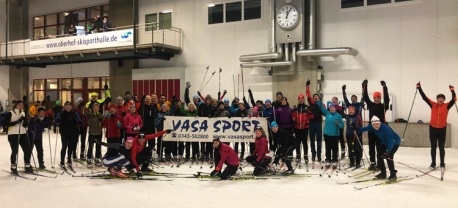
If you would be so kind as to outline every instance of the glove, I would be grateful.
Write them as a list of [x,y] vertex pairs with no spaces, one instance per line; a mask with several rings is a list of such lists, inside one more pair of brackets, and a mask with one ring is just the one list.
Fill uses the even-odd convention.
[[123,125],[119,122],[116,123],[117,127],[119,127],[119,128]]
[[107,118],[111,117],[111,113],[107,113],[106,116]]
[[386,82],[382,80],[381,82],[380,82],[382,86],[386,86]]
[[24,122],[24,117],[20,117],[17,121],[18,124],[22,122],[23,120]]
[[221,174],[220,171],[214,170],[210,173],[210,176],[214,177],[215,176],[219,176]]
[[137,175],[138,178],[142,178],[142,171],[137,171],[136,175]]
[[279,164],[280,157],[276,156],[274,162],[272,163],[278,166]]
[[217,100],[219,101],[221,97],[221,92],[218,92],[218,95]]
[[105,100],[106,105],[107,104],[111,103],[112,100],[111,97],[107,97]]
[[200,98],[202,96],[200,92],[201,91],[197,91],[197,92]]
[[28,126],[28,122],[27,121],[23,121],[25,122],[22,122],[22,126],[25,128],[29,127]]
[[105,91],[106,90],[108,90],[108,85],[106,83],[104,86]]
[[345,91],[346,89],[346,85],[343,85],[342,87],[342,91]]
[[94,99],[93,101],[92,99],[90,102],[91,105],[95,103]]
[[232,117],[230,113],[228,116],[228,118],[231,118]]
[[223,95],[223,96],[227,94],[227,90],[224,90]]
[[421,88],[421,85],[419,81],[416,85],[417,90],[418,89]]
[[170,129],[167,129],[166,132],[168,134],[172,132],[174,130]]
[[382,156],[383,159],[389,159],[389,154],[386,152],[384,152]]
[[449,85],[449,88],[452,92],[454,89],[455,88],[451,85]]
[[306,82],[306,86],[309,86],[310,84],[310,80],[307,80]]
[[251,94],[252,94],[252,93],[251,89],[248,89],[248,93]]
[[187,82],[186,83],[186,87],[188,90],[191,86],[191,85],[189,81]]
[[365,79],[362,84],[362,87],[366,87],[368,83],[368,81],[369,80]]

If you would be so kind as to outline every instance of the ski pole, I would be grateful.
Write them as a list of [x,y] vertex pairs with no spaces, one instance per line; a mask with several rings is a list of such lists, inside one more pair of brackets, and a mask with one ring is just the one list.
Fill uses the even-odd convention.
[[53,167],[55,167],[56,158],[57,148],[58,137],[58,133],[60,129],[57,125],[56,127],[56,136],[55,149],[54,158]]
[[233,73],[233,79],[234,93],[234,98],[236,96],[236,92],[235,83],[235,76]]
[[415,94],[414,97],[411,107],[408,118],[407,122],[405,126],[405,128],[403,134],[402,141],[404,141],[404,139],[408,125],[410,118],[411,114],[414,104],[416,96],[418,92],[418,89],[417,89]]
[[240,90],[239,92],[240,84],[240,74],[238,74],[238,79],[237,92],[237,97],[241,98],[240,97],[240,92],[239,94]]
[[244,89],[244,84],[243,73],[243,69],[241,63],[240,65],[241,71],[242,85],[242,93],[243,97],[245,97],[244,92],[245,92]]
[[210,78],[209,79],[200,91],[202,91],[207,85],[213,76],[216,72],[217,71],[213,72]]
[[54,168],[53,164],[52,166],[53,162],[52,153],[51,147],[50,134],[50,125],[48,122],[48,136],[49,146],[51,161],[51,163],[53,170]]
[[198,91],[202,91],[202,86],[204,82],[209,69],[209,66],[206,67],[206,72],[202,81],[201,86],[199,89],[201,89]]
[[[221,82],[221,74],[222,70],[223,69],[219,68],[219,88],[218,92],[221,92],[220,88]],[[220,100],[220,98],[217,99]]]
[[[360,140],[360,139],[357,134],[356,130],[355,129],[354,134],[356,137],[359,144],[361,148],[361,150],[364,154],[365,157],[368,162],[369,165],[370,162],[365,151],[364,152],[363,146]],[[363,165],[365,169],[365,164],[363,159]]]
[[416,168],[410,166],[401,162],[395,161],[393,159],[389,158],[387,159],[397,163],[412,169],[424,174],[439,180],[441,180],[441,179],[435,176],[431,175],[430,174],[423,171],[419,170]]

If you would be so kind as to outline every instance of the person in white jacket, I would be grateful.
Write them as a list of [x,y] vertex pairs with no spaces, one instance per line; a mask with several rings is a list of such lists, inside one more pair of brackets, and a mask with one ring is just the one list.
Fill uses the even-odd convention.
[[24,110],[23,112],[24,104],[20,101],[16,101],[11,111],[8,116],[10,118],[9,121],[8,140],[12,151],[10,159],[11,161],[11,171],[14,175],[18,173],[17,168],[17,160],[19,148],[20,145],[24,153],[25,171],[28,173],[32,173],[33,169],[30,164],[31,155],[31,151],[30,142],[27,138],[26,129],[28,124],[27,123]]

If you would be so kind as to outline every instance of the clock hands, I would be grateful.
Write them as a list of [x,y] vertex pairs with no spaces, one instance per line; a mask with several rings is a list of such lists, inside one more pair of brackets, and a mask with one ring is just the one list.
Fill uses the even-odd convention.
[[292,9],[291,7],[287,12],[286,15],[286,19],[288,19],[289,14]]

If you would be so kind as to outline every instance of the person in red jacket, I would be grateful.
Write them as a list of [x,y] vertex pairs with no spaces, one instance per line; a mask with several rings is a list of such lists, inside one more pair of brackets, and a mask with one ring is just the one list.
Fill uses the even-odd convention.
[[129,108],[130,113],[125,116],[124,121],[124,127],[126,130],[126,137],[133,136],[131,137],[136,137],[143,126],[143,123],[141,117],[136,112],[136,107],[133,105],[132,104]]
[[[86,112],[87,110],[84,103],[83,98],[79,97],[76,101],[76,105],[74,106],[74,110],[78,115],[81,118],[82,122],[79,128],[78,136],[80,136],[80,144],[81,142],[80,149],[80,160],[84,161],[85,160],[86,160],[85,152],[86,148],[86,139],[88,130],[89,122],[88,124],[88,119],[85,114],[85,110]],[[74,147],[73,154],[73,158],[75,161],[77,154],[76,156],[77,151],[76,150],[78,142],[77,138],[77,142]]]
[[268,171],[267,167],[271,162],[272,158],[266,155],[266,154],[270,153],[269,149],[268,148],[268,141],[266,137],[266,135],[262,127],[261,128],[260,126],[256,128],[255,133],[256,137],[255,142],[255,149],[251,155],[245,158],[247,162],[252,164],[255,168],[252,175],[256,176],[260,175]]
[[[216,166],[214,170],[212,171],[210,175],[213,176],[219,176],[222,180],[226,180],[236,173],[239,166],[239,159],[237,155],[233,149],[228,145],[225,144],[221,142],[219,138],[215,138],[217,139],[213,139],[213,146],[215,150],[214,153],[215,162]],[[221,172],[223,164],[226,164],[226,167],[222,173]]]
[[[119,140],[121,140],[121,135],[120,130],[123,128],[124,120],[121,116],[116,113],[116,106],[114,105],[110,105],[109,110],[109,114],[108,112],[106,116],[107,118],[102,124],[105,129],[106,127],[106,132],[105,134],[107,138],[107,143],[119,143],[117,144],[123,143]],[[107,150],[107,155],[112,149],[108,148],[110,149]]]
[[445,103],[445,94],[438,94],[436,98],[437,103],[433,101],[426,96],[422,89],[419,81],[416,86],[420,93],[424,101],[428,104],[431,109],[430,130],[431,153],[431,157],[432,161],[430,167],[433,171],[436,167],[436,152],[437,144],[439,144],[440,158],[440,165],[441,169],[445,169],[445,163],[444,159],[445,155],[445,149],[444,149],[446,137],[447,118],[449,109],[455,104],[456,100],[456,96],[453,85],[449,85],[449,88],[452,94],[452,98],[449,103]]
[[[150,134],[146,135],[142,133],[135,137],[134,140],[130,153],[130,157],[132,165],[133,165],[137,172],[137,177],[142,177],[142,171],[146,172],[151,171],[148,167],[151,159],[151,153],[153,148],[151,146],[147,147],[145,147],[146,141],[149,140],[154,139],[157,137],[164,135],[165,133],[169,133],[173,131],[169,129],[154,134]],[[143,164],[140,170],[139,164]]]
[[292,118],[294,122],[294,132],[297,140],[296,147],[296,160],[299,164],[301,161],[301,142],[303,147],[304,153],[304,157],[305,163],[308,163],[308,146],[307,141],[309,126],[309,117],[311,113],[309,111],[308,107],[305,103],[305,97],[303,94],[299,94],[298,97],[298,105],[294,107],[292,115]]
[[117,97],[117,105],[115,106],[117,115],[120,115],[121,117],[125,117],[127,113],[127,108],[124,104],[124,100],[121,96]]

